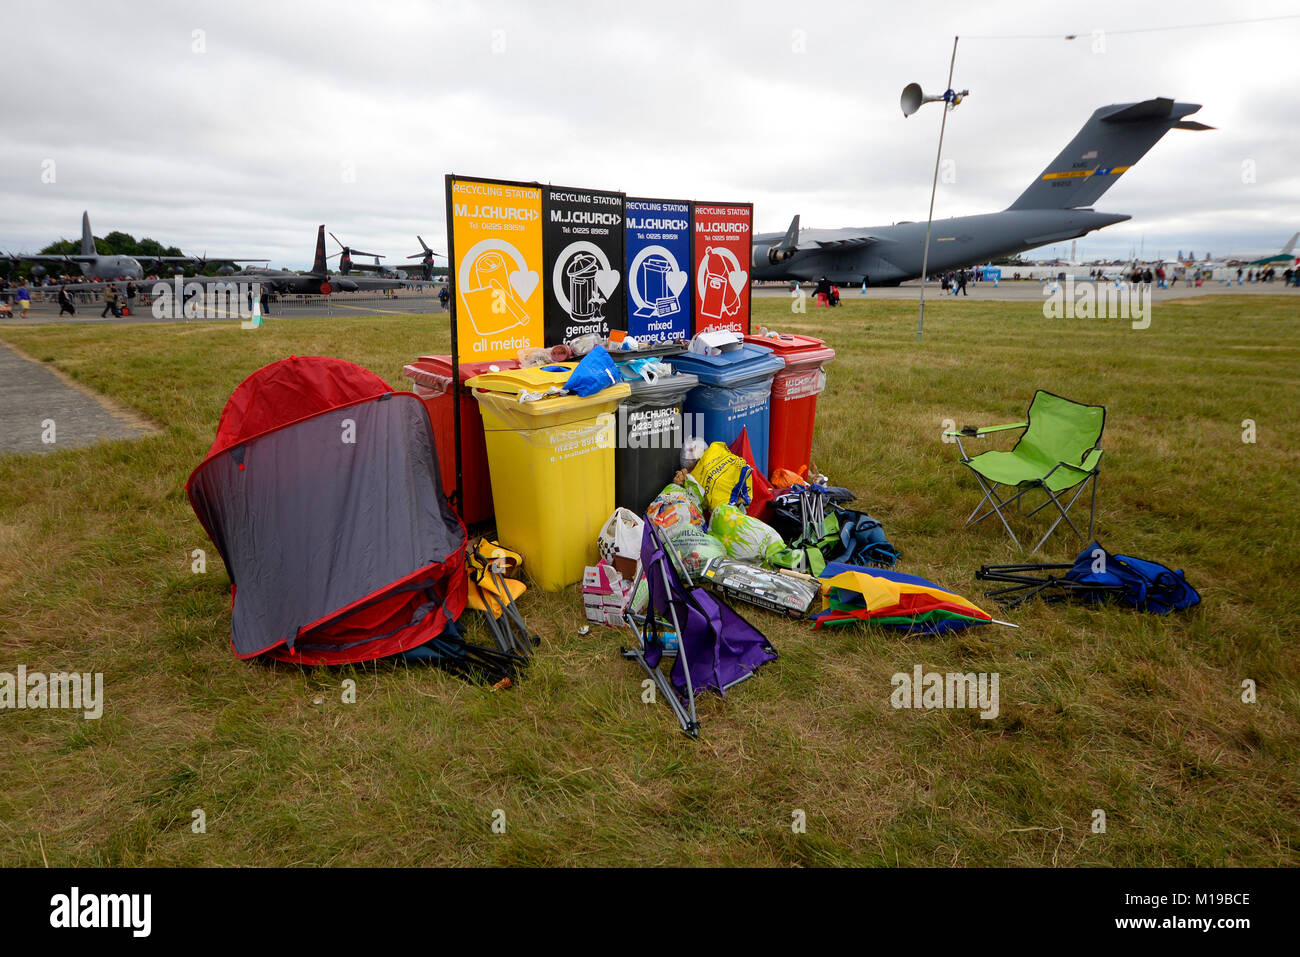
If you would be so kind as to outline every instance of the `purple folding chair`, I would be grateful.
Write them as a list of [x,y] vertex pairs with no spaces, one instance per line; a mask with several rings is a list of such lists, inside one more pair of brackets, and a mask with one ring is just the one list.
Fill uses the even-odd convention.
[[[701,587],[696,587],[670,542],[663,541],[654,522],[646,518],[641,549],[641,567],[632,591],[635,596],[643,578],[647,584],[648,601],[644,616],[633,613],[630,601],[622,616],[637,638],[637,647],[621,650],[624,657],[638,662],[653,681],[678,718],[684,732],[695,739],[700,731],[694,697],[702,690],[713,690],[723,697],[727,689],[751,677],[757,669],[778,655],[766,637],[727,604]],[[671,622],[677,636],[676,657],[668,677],[658,667],[665,653],[662,624]]]

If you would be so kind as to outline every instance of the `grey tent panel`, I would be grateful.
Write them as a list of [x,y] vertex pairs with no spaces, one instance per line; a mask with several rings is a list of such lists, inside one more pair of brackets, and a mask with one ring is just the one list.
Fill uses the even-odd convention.
[[395,393],[323,413],[250,440],[213,457],[196,473],[192,490],[196,509],[219,549],[237,591],[232,620],[234,652],[245,658],[284,643],[291,648],[300,630],[431,565],[441,563],[461,545],[460,526],[441,493],[431,427],[423,403],[411,393]]

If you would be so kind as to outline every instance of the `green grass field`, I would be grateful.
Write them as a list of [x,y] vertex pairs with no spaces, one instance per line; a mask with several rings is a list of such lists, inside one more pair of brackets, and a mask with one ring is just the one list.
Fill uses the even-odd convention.
[[[640,671],[616,655],[627,633],[594,626],[586,636],[577,588],[520,599],[544,643],[524,683],[497,694],[435,671],[383,667],[308,670],[239,662],[230,651],[228,580],[182,489],[208,447],[225,400],[242,377],[287,354],[342,356],[405,388],[401,366],[419,353],[448,351],[445,317],[274,319],[258,333],[223,324],[0,328],[0,337],[161,426],[147,438],[35,457],[0,456],[0,670],[104,672],[106,705],[98,722],[69,711],[0,712],[0,865],[1295,865],[1300,862],[1300,687],[1295,637],[1300,605],[1299,329],[1296,297],[1220,297],[1156,304],[1150,329],[1134,330],[1127,321],[1045,320],[1038,304],[931,302],[924,345],[915,344],[915,304],[845,297],[844,308],[792,317],[784,300],[755,299],[754,324],[825,336],[838,351],[820,407],[814,459],[836,484],[848,485],[904,554],[900,566],[980,601],[979,564],[1019,560],[1000,526],[961,527],[979,495],[942,426],[1018,421],[1036,387],[1108,407],[1097,535],[1109,548],[1182,566],[1205,600],[1194,612],[1164,619],[1114,608],[1030,604],[1008,614],[1021,628],[986,626],[931,640],[860,630],[821,632],[748,609],[782,656],[726,699],[701,699],[702,739],[682,737],[666,705],[640,702]],[[987,722],[973,712],[892,710],[890,676],[919,664],[927,670],[1000,673],[1001,715]],[[1046,560],[1070,560],[1082,544],[1059,529]],[[191,574],[191,549],[209,550],[208,574]],[[356,679],[357,703],[341,703],[341,682]],[[1258,702],[1242,703],[1242,680],[1256,682]],[[1256,421],[1257,442],[1243,443],[1243,419]],[[192,833],[193,810],[205,812],[206,834]],[[1093,809],[1106,811],[1106,832],[1093,833]],[[806,813],[807,833],[792,833],[794,811]],[[505,834],[492,833],[495,810],[505,811]]]

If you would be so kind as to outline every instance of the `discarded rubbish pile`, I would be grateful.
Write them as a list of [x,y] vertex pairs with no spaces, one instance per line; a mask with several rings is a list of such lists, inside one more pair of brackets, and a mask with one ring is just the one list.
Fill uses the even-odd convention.
[[[832,484],[810,459],[816,403],[832,353],[819,339],[710,331],[688,342],[638,343],[616,336],[521,352],[518,360],[460,365],[425,356],[406,368],[421,392],[397,392],[371,372],[339,359],[291,357],[255,372],[235,389],[223,411],[211,449],[185,484],[192,506],[225,562],[232,583],[231,643],[236,655],[320,666],[387,659],[435,664],[502,690],[520,677],[541,643],[517,604],[530,586],[553,590],[579,583],[585,619],[593,625],[631,629],[635,641],[621,653],[646,671],[688,735],[699,735],[698,696],[704,690],[722,696],[778,657],[769,638],[737,609],[742,604],[824,628],[854,625],[927,637],[1002,621],[936,582],[897,570],[903,555],[850,489]],[[1104,550],[1095,541],[1071,564],[985,565],[975,577],[1001,585],[987,595],[1010,608],[1030,598],[1120,601],[1156,614],[1190,607],[1201,600],[1179,570]],[[1064,514],[1095,471],[1103,410],[1038,392],[1015,459],[1049,475],[1069,473],[1069,489],[1045,477],[998,469],[998,452],[967,458],[1013,492],[984,491],[993,512],[1037,489]],[[470,538],[445,493],[456,494],[459,511],[496,519],[496,537]],[[466,609],[478,614],[491,641],[487,647],[465,640]],[[439,469],[440,449],[456,456],[455,470]]]

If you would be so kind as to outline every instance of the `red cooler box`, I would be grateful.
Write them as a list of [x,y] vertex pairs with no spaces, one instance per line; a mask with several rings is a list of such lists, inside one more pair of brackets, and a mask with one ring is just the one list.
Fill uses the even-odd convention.
[[[467,380],[495,369],[499,371],[518,369],[518,360],[498,360],[491,362],[462,363],[459,368],[461,409],[462,482],[465,500],[460,515],[467,525],[491,519],[494,514],[482,415],[471,391],[463,388]],[[423,356],[404,367],[403,374],[414,382],[414,391],[424,402],[432,423],[444,493],[450,497],[456,488],[454,441],[454,409],[451,391],[452,360],[450,356]]]
[[835,357],[835,352],[819,338],[797,335],[762,336],[749,334],[744,341],[770,348],[787,366],[775,376],[772,384],[768,460],[769,474],[777,468],[784,468],[794,471],[809,463],[814,430],[817,400],[826,383],[824,366]]

